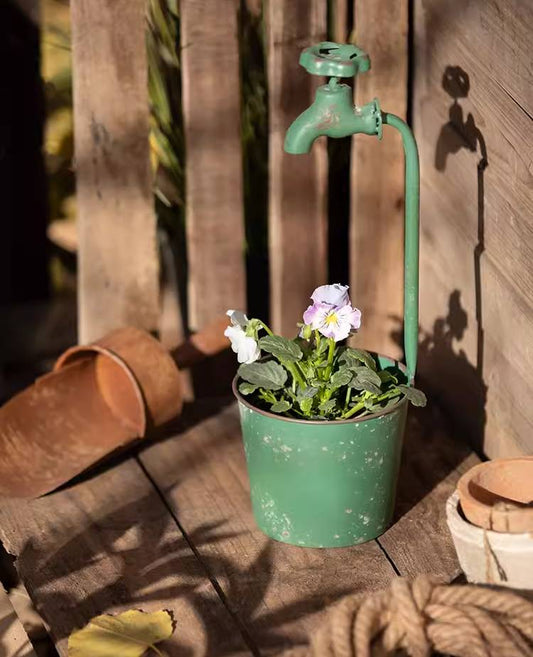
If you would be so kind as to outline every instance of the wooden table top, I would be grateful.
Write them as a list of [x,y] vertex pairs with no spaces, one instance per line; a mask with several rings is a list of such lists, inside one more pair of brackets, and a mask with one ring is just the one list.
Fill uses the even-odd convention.
[[306,549],[278,543],[265,537],[254,525],[236,405],[216,401],[191,404],[177,424],[155,438],[99,467],[61,490],[34,501],[6,500],[0,501],[0,538],[9,552],[17,556],[17,567],[35,605],[47,623],[61,656],[67,654],[67,636],[97,614],[135,608],[146,610],[172,609],[177,625],[173,638],[163,646],[170,656],[258,654],[273,654],[288,646],[304,642],[329,604],[348,593],[370,591],[384,587],[396,576],[431,572],[451,582],[460,572],[446,524],[444,504],[462,473],[478,461],[465,445],[453,440],[436,411],[410,409],[394,524],[380,538],[352,548]]

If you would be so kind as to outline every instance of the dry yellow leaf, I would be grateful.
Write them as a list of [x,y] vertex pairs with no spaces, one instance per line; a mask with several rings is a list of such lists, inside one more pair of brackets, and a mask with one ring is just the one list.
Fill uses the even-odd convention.
[[69,638],[68,645],[68,657],[140,657],[150,648],[157,654],[163,656],[163,652],[155,647],[155,644],[170,637],[174,630],[172,615],[167,611],[160,611],[149,613],[136,610],[130,610],[117,615],[103,615],[95,617],[82,629],[72,633]]

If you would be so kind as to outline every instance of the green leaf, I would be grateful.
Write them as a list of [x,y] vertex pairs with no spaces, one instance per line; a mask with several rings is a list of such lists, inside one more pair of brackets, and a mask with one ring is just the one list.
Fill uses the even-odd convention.
[[349,387],[353,388],[356,390],[368,392],[374,395],[378,395],[381,394],[381,389],[374,384],[366,380],[362,380],[355,378],[350,382]]
[[329,383],[331,387],[336,388],[349,384],[353,377],[353,373],[347,367],[343,367],[343,368],[336,371],[330,378]]
[[351,348],[347,348],[342,354],[339,359],[340,362],[345,362],[350,368],[358,363],[363,363],[368,368],[376,372],[376,364],[374,359],[370,353],[361,349]]
[[316,348],[315,349],[315,355],[317,356],[321,356],[327,351],[329,347],[328,340],[323,338],[321,338]]
[[299,405],[301,410],[305,415],[309,415],[311,412],[314,400],[312,397],[306,397],[308,398],[304,398],[299,401]]
[[329,414],[335,409],[336,405],[336,400],[332,399],[331,399],[324,402],[319,405],[319,409],[324,415]]
[[380,376],[374,371],[364,366],[350,368],[360,382],[366,382],[370,383],[379,388],[380,388],[382,382]]
[[300,400],[311,398],[313,398],[317,393],[319,389],[318,387],[314,387],[310,386],[304,389],[300,388],[299,387],[297,394],[297,398]]
[[348,385],[357,390],[362,390],[378,396],[381,392],[381,379],[377,373],[364,366],[359,366],[357,367],[352,367],[351,370],[355,375],[354,377]]
[[246,382],[241,382],[239,385],[238,389],[241,394],[246,396],[247,395],[251,394],[257,390],[257,386]]
[[271,354],[280,360],[290,362],[295,362],[301,359],[303,354],[301,348],[293,341],[281,336],[272,335],[267,335],[260,339],[258,344],[261,349]]
[[82,629],[72,633],[68,641],[68,657],[134,657],[141,657],[148,649],[152,649],[156,654],[164,654],[154,646],[161,641],[169,638],[173,634],[174,626],[171,614],[167,611],[158,611],[151,613],[147,613],[137,610],[130,610],[115,616],[109,615],[102,615],[94,618]]
[[256,386],[261,387],[267,390],[278,390],[283,388],[287,380],[287,372],[280,364],[275,361],[267,361],[265,362],[256,362],[248,364],[243,364],[239,367],[238,372],[239,376],[246,381]]
[[427,401],[426,395],[421,391],[413,387],[402,384],[397,386],[397,387],[414,406],[420,406],[422,407],[426,405]]
[[388,371],[386,370],[382,370],[378,372],[378,375],[382,383],[392,383],[396,384],[398,383],[398,379]]
[[283,413],[289,410],[292,406],[288,401],[284,400],[280,400],[271,405],[270,410],[275,413]]

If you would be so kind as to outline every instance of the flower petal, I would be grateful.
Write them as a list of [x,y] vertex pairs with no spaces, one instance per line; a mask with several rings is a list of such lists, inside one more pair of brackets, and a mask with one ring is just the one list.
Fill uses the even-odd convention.
[[351,307],[348,303],[347,305],[337,310],[336,313],[340,321],[347,321],[350,325],[353,330],[359,329],[361,324],[361,312],[359,309]]
[[231,310],[226,311],[227,317],[228,315],[233,326],[237,326],[246,327],[249,320],[244,312],[239,310]]
[[341,341],[347,338],[353,330],[359,328],[360,324],[361,314],[359,310],[351,307],[349,303],[339,309],[325,304],[314,304],[320,307],[316,309],[313,319],[314,328],[317,328],[321,334],[328,338],[332,338],[337,342]]
[[239,363],[244,363],[248,364],[254,362],[260,358],[261,353],[257,343],[252,337],[246,336],[240,341],[238,352],[237,359]]
[[241,325],[234,326],[229,326],[224,330],[224,335],[230,339],[232,349],[237,355],[237,359],[239,363],[250,363],[260,358],[261,353],[257,342],[253,337],[247,336]]
[[322,326],[328,314],[331,310],[331,306],[327,304],[321,303],[315,303],[308,307],[303,316],[304,322],[309,325],[314,329],[318,329]]
[[239,326],[229,326],[225,329],[224,334],[230,341],[232,350],[236,353],[238,352],[238,348],[241,338],[245,335],[243,329]]
[[348,293],[349,286],[345,286],[337,283],[337,284],[319,286],[314,291],[311,298],[315,303],[324,303],[336,307],[341,307],[351,303]]

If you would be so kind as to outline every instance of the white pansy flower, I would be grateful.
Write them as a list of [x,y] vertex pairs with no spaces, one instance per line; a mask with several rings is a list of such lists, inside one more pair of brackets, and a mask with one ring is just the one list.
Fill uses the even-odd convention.
[[228,326],[224,332],[224,335],[230,339],[232,349],[237,355],[237,359],[239,363],[251,363],[259,359],[261,354],[257,341],[252,336],[247,336],[242,326],[238,325],[231,325],[233,326]]

